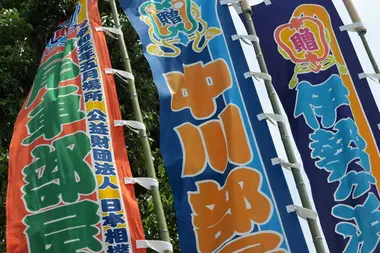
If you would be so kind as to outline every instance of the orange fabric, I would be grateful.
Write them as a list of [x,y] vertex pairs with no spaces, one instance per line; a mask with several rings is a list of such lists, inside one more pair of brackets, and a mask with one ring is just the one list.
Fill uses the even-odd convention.
[[210,163],[210,166],[215,170],[221,173],[225,171],[227,164],[227,148],[225,139],[221,125],[218,121],[209,121],[208,123],[201,126],[200,128],[202,133],[203,133],[205,145],[206,149],[207,149]]
[[[8,183],[6,205],[6,220],[7,228],[6,232],[7,250],[8,253],[24,253],[28,252],[28,246],[26,238],[24,234],[25,226],[22,222],[25,216],[29,214],[25,208],[24,203],[22,198],[23,194],[21,189],[24,184],[23,180],[22,171],[23,168],[32,162],[32,158],[30,152],[38,145],[51,143],[43,139],[39,139],[37,140],[29,146],[25,146],[21,145],[22,141],[28,136],[26,126],[30,118],[28,116],[41,99],[45,92],[41,91],[32,106],[25,110],[27,98],[17,117],[11,142],[10,146],[8,174]],[[63,126],[63,132],[56,138],[87,128],[84,120],[68,125]],[[81,82],[79,77],[73,81],[61,83],[60,86],[65,86],[71,83]],[[63,50],[63,48],[59,48],[50,54],[54,54]],[[96,199],[95,193],[87,198],[94,200]],[[74,53],[73,58],[77,57],[76,51]],[[88,156],[86,161],[90,162],[90,157]],[[44,60],[43,58],[41,64]]]
[[221,59],[218,59],[203,66],[203,63],[197,63],[190,65],[184,65],[184,73],[174,72],[164,74],[165,77],[172,93],[172,103],[171,101],[172,110],[177,111],[189,108],[194,117],[198,119],[204,119],[208,118],[214,114],[216,110],[215,98],[232,86],[231,74],[225,61]]
[[[34,162],[30,152],[37,146],[43,144],[51,144],[52,141],[39,138],[28,146],[21,145],[22,141],[29,135],[26,126],[30,119],[29,114],[42,99],[46,92],[46,88],[42,88],[37,95],[33,103],[26,109],[27,99],[17,118],[11,143],[10,148],[7,200],[6,204],[7,220],[7,252],[12,253],[24,253],[28,252],[28,243],[26,235],[24,233],[26,227],[23,221],[24,217],[30,214],[26,209],[23,200],[23,193],[20,189],[25,185],[22,172],[23,168]],[[136,250],[135,240],[145,239],[138,206],[135,197],[134,186],[130,185],[126,186],[123,181],[124,177],[131,177],[132,175],[126,151],[124,139],[123,128],[116,128],[110,124],[109,128],[113,140],[111,149],[114,153],[117,169],[118,167],[119,183],[122,193],[128,220],[126,222],[130,230],[133,252],[146,252],[145,249]],[[101,26],[101,20],[98,12],[97,1],[87,0],[80,0],[81,10],[78,16],[78,24],[89,18],[91,24],[95,47],[99,61],[106,100],[109,122],[116,120],[121,119],[120,111],[113,76],[104,74],[104,69],[111,67],[106,42],[103,33],[96,32],[94,27]],[[83,92],[80,88],[81,84],[81,74],[74,79],[64,82],[59,83],[59,87],[63,87],[69,85],[74,85],[78,87],[78,94],[82,95],[80,102],[80,108],[83,112],[90,107],[100,107],[103,112],[106,112],[104,102],[89,102],[85,107]],[[55,139],[80,131],[86,132],[86,121],[84,119],[73,123],[62,125],[62,131]],[[41,63],[42,64],[51,56],[64,50],[63,46],[58,48],[45,50]],[[96,191],[88,196],[81,195],[80,200],[86,199],[97,201],[98,197],[98,192]],[[78,62],[78,54],[76,49],[69,56],[74,62]],[[93,165],[91,155],[87,155],[85,159],[88,164]],[[71,32],[67,40],[74,38],[76,34]],[[113,176],[109,179],[114,183],[116,183],[117,178]],[[102,241],[103,234],[101,231],[97,237]],[[101,217],[98,226],[103,222]],[[63,33],[59,30],[57,34]]]
[[[247,168],[235,168],[229,175],[224,186],[221,188],[217,182],[210,180],[197,183],[198,191],[189,193],[189,202],[193,211],[193,225],[196,229],[196,233],[198,248],[200,252],[205,253],[213,252],[226,242],[237,233],[240,234],[250,232],[253,228],[252,222],[259,224],[265,223],[270,217],[273,208],[269,200],[260,190],[262,177],[259,172],[253,169]],[[228,247],[232,251],[226,250],[222,252],[234,252],[234,250],[243,249],[243,243],[237,243]],[[266,251],[256,251],[260,253]],[[271,239],[270,236],[265,239]]]
[[[133,252],[146,252],[146,249],[136,249],[135,240],[144,240],[144,231],[142,225],[140,211],[135,196],[134,185],[128,185],[124,184],[124,177],[132,177],[132,174],[127,154],[126,145],[124,139],[123,127],[110,127],[113,143],[113,148],[119,175],[119,186],[121,187],[125,206],[133,249]],[[105,88],[105,95],[107,98],[108,116],[111,123],[115,120],[120,120],[122,119],[113,75],[105,75],[105,68],[112,68],[104,33],[95,32],[95,27],[101,26],[101,21],[96,1],[87,0],[90,4],[88,8],[89,10],[89,17],[91,21],[92,30],[95,42],[97,54],[101,63],[102,76]]]
[[224,128],[228,145],[229,157],[231,161],[237,164],[245,164],[249,162],[253,159],[248,141],[239,108],[235,105],[230,104],[220,115],[220,117],[223,123]]
[[177,132],[181,137],[184,153],[183,174],[189,176],[196,175],[201,172],[205,168],[206,164],[206,155],[204,150],[202,141],[201,136],[198,129],[191,124],[187,123],[177,128]]
[[182,176],[185,177],[199,175],[206,167],[206,162],[209,162],[210,167],[214,170],[220,173],[224,173],[227,167],[228,162],[239,164],[246,164],[252,160],[253,156],[249,145],[247,136],[239,108],[237,106],[230,104],[225,109],[219,116],[220,120],[211,120],[197,127],[189,123],[186,123],[176,128],[178,134],[181,141],[184,157]]
[[275,253],[283,253],[288,252],[280,249],[276,251],[276,249],[281,246],[282,240],[281,236],[275,233],[267,232],[261,232],[263,233],[258,233],[239,238],[229,243],[220,250],[219,253],[230,253],[240,249],[245,249],[238,252],[245,253],[264,253],[268,252]]

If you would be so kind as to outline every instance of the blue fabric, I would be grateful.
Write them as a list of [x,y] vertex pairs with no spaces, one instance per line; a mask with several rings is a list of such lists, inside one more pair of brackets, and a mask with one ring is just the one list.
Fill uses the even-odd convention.
[[[347,80],[343,80],[339,73],[349,73],[360,101],[362,109],[366,117],[374,138],[373,142],[380,146],[380,132],[377,127],[380,122],[380,115],[367,81],[358,79],[358,74],[363,72],[353,46],[347,33],[338,30],[343,24],[332,2],[324,0],[295,0],[289,1],[273,0],[271,5],[260,4],[253,8],[253,18],[257,32],[267,64],[269,72],[272,76],[274,85],[290,121],[292,131],[311,185],[314,200],[330,252],[345,252],[349,253],[364,252],[379,252],[378,219],[378,203],[379,197],[375,178],[372,173],[377,168],[371,167],[370,160],[379,154],[369,154],[366,149],[369,140],[364,138],[358,129],[353,113],[353,104],[351,100]],[[330,17],[334,33],[347,66],[332,65],[314,72],[310,70],[313,66],[302,65],[307,69],[303,73],[295,65],[296,60],[284,57],[286,49],[276,42],[276,29],[283,29],[279,26],[289,23],[296,8],[306,4],[318,5],[324,7]],[[294,51],[300,51],[316,52],[316,48],[321,48],[321,44],[316,44],[319,35],[310,33],[312,25],[307,24],[308,28],[302,26],[288,38],[289,45],[294,45]],[[325,37],[327,44],[334,35],[330,34]],[[325,62],[325,66],[332,62],[332,58],[328,58]],[[296,79],[294,73],[297,68],[298,74]],[[317,14],[314,19],[319,19]],[[293,20],[293,24],[298,23]]]
[[[226,184],[229,175],[241,167],[253,169],[260,174],[262,181],[259,189],[270,201],[272,208],[270,216],[264,223],[253,225],[248,234],[266,231],[272,231],[282,238],[279,248],[290,252],[308,252],[299,222],[295,213],[288,214],[285,207],[293,203],[280,165],[272,166],[271,159],[277,156],[267,125],[265,121],[258,122],[257,115],[263,112],[255,89],[251,79],[244,79],[244,73],[249,71],[239,41],[232,41],[231,36],[236,33],[227,5],[221,6],[218,1],[204,0],[190,0],[191,5],[199,11],[200,15],[196,19],[187,11],[189,24],[196,24],[197,28],[186,27],[183,21],[186,17],[180,15],[174,6],[175,2],[182,2],[169,0],[158,1],[136,0],[122,0],[121,4],[130,21],[140,36],[146,57],[151,67],[160,97],[161,150],[174,196],[174,201],[178,223],[181,250],[185,253],[202,252],[197,248],[196,237],[196,230],[192,222],[192,215],[195,215],[189,203],[189,193],[197,192],[197,184],[206,180],[218,183],[221,188]],[[245,164],[235,164],[229,159],[225,171],[221,173],[212,168],[207,161],[206,166],[198,175],[184,176],[183,167],[185,157],[177,129],[185,124],[196,126],[219,120],[218,116],[231,104],[240,111],[252,159]],[[190,108],[176,110],[172,109],[172,94],[166,79],[169,72],[175,75],[184,72],[184,67],[191,64],[202,63],[200,69],[211,64],[220,59],[228,67],[231,77],[231,84],[222,94],[215,98],[216,109],[211,116],[205,117]],[[206,28],[211,32],[220,33],[208,41],[207,35],[202,37],[200,43],[208,43],[204,49],[196,51],[194,47],[197,43],[194,39],[194,34]],[[159,50],[156,44],[152,43],[152,39],[170,44],[175,40],[174,46],[181,52],[174,56],[169,56],[174,50],[161,46]],[[152,22],[140,17],[148,17],[153,5],[156,10],[157,21]],[[241,236],[236,234],[222,243],[218,249]],[[167,33],[158,33],[160,26],[170,26]],[[147,47],[151,49],[155,47],[156,52],[160,52],[161,56],[151,55],[154,50],[148,52]],[[211,79],[207,78],[210,85],[216,77],[214,75]],[[185,89],[183,96],[191,96]],[[196,75],[184,78],[197,79]],[[150,28],[154,35],[148,33]],[[201,83],[195,83],[191,85],[201,85]],[[151,7],[145,8],[151,3]],[[221,202],[217,200],[216,205]],[[199,101],[198,106],[202,106]]]

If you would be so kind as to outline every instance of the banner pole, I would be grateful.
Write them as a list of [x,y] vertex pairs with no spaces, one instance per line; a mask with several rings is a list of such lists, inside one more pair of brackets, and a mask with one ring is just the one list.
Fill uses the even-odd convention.
[[[312,209],[312,207],[301,172],[296,168],[292,168],[291,170],[298,190],[303,207],[308,209]],[[278,122],[278,126],[289,163],[298,163],[293,149],[288,131],[285,124],[282,122]],[[318,226],[317,221],[309,218],[307,220],[312,236],[313,240],[317,253],[325,253],[323,242]],[[240,4],[242,9],[247,26],[247,30],[249,35],[257,36],[252,18],[252,10],[248,0],[241,0]],[[273,110],[275,114],[282,115],[281,108],[279,102],[277,98],[276,92],[271,81],[269,80],[265,80],[265,85]],[[268,70],[266,64],[260,45],[258,41],[252,41],[261,72],[268,74]]]
[[[151,186],[151,191],[158,223],[160,239],[170,243],[170,238],[166,220],[162,204],[158,187]],[[156,179],[156,174],[153,162],[151,150],[149,142],[147,135],[140,132],[140,140],[143,147],[145,165],[147,169],[147,173],[149,177]],[[133,109],[136,120],[143,123],[143,120],[139,103],[136,89],[134,80],[128,80],[128,84],[129,92],[131,96],[132,104]],[[118,41],[124,63],[125,71],[132,73],[132,69],[130,60],[123,35],[118,35]],[[114,19],[116,27],[117,28],[121,29],[120,21],[118,12],[115,0],[109,0],[111,6],[113,19]],[[164,251],[167,252],[172,252],[170,251]]]
[[[361,27],[356,30],[358,34],[361,39],[371,63],[376,74],[380,74],[380,71],[378,66],[371,49],[365,35],[366,35],[367,31],[365,27]],[[359,15],[352,1],[353,0],[343,0],[344,3],[353,23],[360,22],[361,22],[360,16]]]

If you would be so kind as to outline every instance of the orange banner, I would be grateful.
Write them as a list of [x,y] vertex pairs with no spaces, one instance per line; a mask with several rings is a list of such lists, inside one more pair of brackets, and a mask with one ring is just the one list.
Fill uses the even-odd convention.
[[136,240],[145,239],[133,185],[124,185],[124,178],[132,176],[125,146],[123,128],[114,126],[114,120],[121,120],[121,116],[113,76],[105,73],[105,68],[112,68],[103,31],[96,31],[95,27],[102,27],[96,0],[80,0],[72,17],[61,25],[49,42],[43,54],[41,63],[32,88],[17,119],[10,148],[9,177],[7,199],[7,251],[11,253],[74,252],[145,252],[145,249],[136,249]]

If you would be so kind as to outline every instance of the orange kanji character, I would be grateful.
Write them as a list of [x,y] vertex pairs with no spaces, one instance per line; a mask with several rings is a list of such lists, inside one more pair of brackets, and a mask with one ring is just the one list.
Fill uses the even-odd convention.
[[[247,233],[253,230],[255,224],[263,224],[269,219],[272,212],[272,206],[270,200],[260,191],[262,178],[260,173],[256,170],[249,168],[237,168],[232,170],[227,179],[223,188],[217,182],[209,180],[197,182],[197,186],[198,192],[189,192],[189,201],[193,212],[192,217],[193,226],[196,232],[197,244],[199,252],[205,253],[209,253],[213,252],[233,237],[236,233],[240,234]],[[227,252],[234,252],[245,242],[241,242],[228,247],[235,249]],[[268,235],[267,239],[272,238]]]
[[249,145],[249,141],[242,120],[239,108],[235,105],[229,104],[219,115],[220,120],[212,120],[198,126],[188,123],[183,124],[175,129],[181,141],[184,154],[182,177],[194,176],[200,174],[206,167],[208,161],[211,168],[219,173],[223,173],[227,166],[228,161],[235,164],[241,165],[250,162],[253,156]]
[[227,63],[222,59],[218,59],[205,65],[201,62],[189,65],[184,65],[184,73],[178,72],[172,72],[164,74],[172,94],[171,107],[173,111],[179,111],[189,107],[194,118],[199,119],[204,119],[213,115],[216,110],[216,106],[215,99],[232,85],[232,81],[229,69]]

